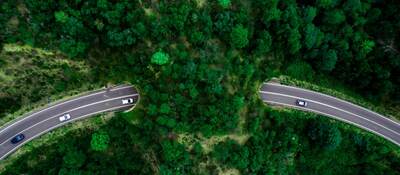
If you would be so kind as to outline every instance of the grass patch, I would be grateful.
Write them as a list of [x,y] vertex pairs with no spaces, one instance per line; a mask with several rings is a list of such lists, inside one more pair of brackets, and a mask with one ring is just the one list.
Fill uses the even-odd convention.
[[[101,88],[101,84],[88,84],[88,85],[80,87],[81,88],[69,91],[64,91],[58,94],[50,96],[51,97],[41,99],[40,101],[30,104],[25,105],[17,111],[13,113],[9,114],[2,118],[0,118],[0,126],[3,126],[15,119],[25,117],[35,112],[35,111],[39,111],[49,106],[60,102],[69,100],[82,95],[86,93],[81,93],[84,92],[89,91]],[[50,99],[50,104],[49,102]]]
[[[69,59],[57,52],[51,52],[41,49],[33,48],[27,45],[5,44],[3,49],[0,53],[0,114],[0,118],[13,114],[22,108],[27,109],[21,111],[25,112],[33,107],[37,107],[36,103],[43,104],[43,101],[49,101],[60,98],[59,96],[66,96],[76,94],[76,90],[89,90],[100,87],[99,83],[92,77],[93,75],[91,67],[83,61],[78,61]],[[1,119],[1,124],[5,121],[9,121],[9,119]]]

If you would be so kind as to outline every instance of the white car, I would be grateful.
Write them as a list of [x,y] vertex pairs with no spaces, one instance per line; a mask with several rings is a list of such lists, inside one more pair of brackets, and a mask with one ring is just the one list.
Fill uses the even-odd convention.
[[307,101],[301,100],[297,99],[299,100],[296,100],[296,105],[300,106],[305,107],[308,105]]
[[127,98],[129,99],[124,99],[122,100],[122,104],[130,104],[134,103],[134,99],[132,98]]
[[63,122],[64,121],[69,120],[71,118],[70,114],[64,114],[64,115],[59,117],[59,121]]

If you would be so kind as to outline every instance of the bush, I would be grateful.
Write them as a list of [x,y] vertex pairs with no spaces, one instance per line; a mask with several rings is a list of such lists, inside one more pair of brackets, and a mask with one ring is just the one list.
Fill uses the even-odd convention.
[[312,68],[308,63],[301,61],[294,61],[293,63],[288,66],[286,70],[286,74],[297,79],[304,80],[308,80],[308,81],[313,79],[315,74]]

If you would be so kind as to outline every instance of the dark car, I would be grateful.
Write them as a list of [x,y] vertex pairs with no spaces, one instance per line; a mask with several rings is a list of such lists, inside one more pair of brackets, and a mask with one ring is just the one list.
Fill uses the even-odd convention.
[[14,144],[15,144],[23,140],[25,137],[23,134],[19,134],[15,136],[15,137],[11,139],[11,143]]
[[303,100],[298,100],[300,99],[296,100],[296,105],[304,107],[305,107],[309,104],[305,101]]

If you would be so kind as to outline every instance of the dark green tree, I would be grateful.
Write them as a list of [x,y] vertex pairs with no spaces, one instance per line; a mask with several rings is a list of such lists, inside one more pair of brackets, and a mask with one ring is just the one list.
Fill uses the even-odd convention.
[[257,39],[257,47],[256,52],[259,54],[266,54],[266,53],[270,52],[272,45],[272,38],[269,32],[267,31],[262,31],[260,34],[260,38]]
[[346,17],[343,11],[338,9],[334,9],[336,10],[329,11],[325,13],[325,15],[324,22],[328,24],[337,25],[343,23],[346,19]]
[[310,125],[308,135],[311,141],[311,142],[315,143],[317,147],[319,146],[327,150],[334,150],[341,144],[342,138],[341,131],[336,127],[338,126],[331,125],[321,122],[315,122]]
[[86,157],[84,153],[75,149],[71,149],[65,154],[63,158],[64,166],[68,168],[80,168],[84,163],[86,159]]
[[294,54],[296,54],[301,48],[301,42],[300,44],[301,35],[299,31],[297,30],[299,29],[290,29],[289,32],[288,45],[289,43],[289,53]]
[[334,7],[337,0],[316,0],[316,5],[323,8],[329,8]]
[[332,71],[335,67],[337,60],[337,55],[335,50],[330,49],[329,51],[328,49],[328,51],[324,53],[322,63],[320,65],[321,70],[326,71]]

